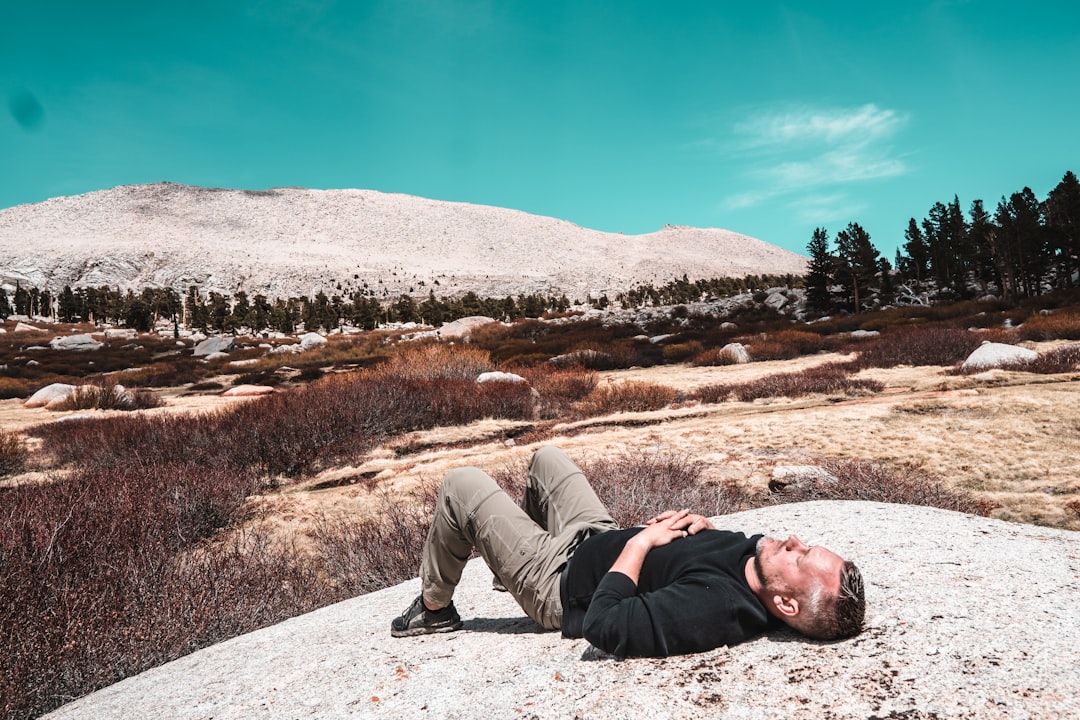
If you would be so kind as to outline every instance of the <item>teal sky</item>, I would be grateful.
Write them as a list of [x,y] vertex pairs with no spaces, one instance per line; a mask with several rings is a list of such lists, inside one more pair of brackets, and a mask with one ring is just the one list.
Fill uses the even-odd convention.
[[728,228],[803,253],[815,226],[834,233],[855,220],[891,259],[910,217],[923,218],[934,201],[984,199],[992,209],[1000,197],[1030,186],[1042,200],[1067,170],[1080,171],[1080,6],[1070,0],[744,3],[713,1],[300,0],[148,2],[3,1],[0,34],[0,208],[125,184],[161,181],[249,189],[288,186],[370,189],[520,209],[607,231],[645,233],[669,224]]

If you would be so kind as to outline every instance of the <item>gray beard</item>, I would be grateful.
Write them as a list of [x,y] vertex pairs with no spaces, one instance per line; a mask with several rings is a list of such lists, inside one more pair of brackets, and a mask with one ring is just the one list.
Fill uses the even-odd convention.
[[762,587],[767,586],[767,581],[760,563],[760,553],[763,545],[764,545],[766,538],[762,537],[757,542],[755,550],[755,555],[753,559],[753,569]]

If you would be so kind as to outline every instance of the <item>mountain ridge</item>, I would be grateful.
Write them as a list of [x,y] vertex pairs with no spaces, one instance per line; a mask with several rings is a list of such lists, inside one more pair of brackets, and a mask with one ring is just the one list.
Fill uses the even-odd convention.
[[662,284],[683,276],[696,279],[753,274],[802,274],[807,258],[760,240],[727,230],[668,226],[649,234],[629,235],[592,230],[566,221],[517,210],[358,189],[320,190],[287,187],[250,191],[155,183],[124,186],[0,210],[0,283],[20,282],[55,291],[65,286],[172,287],[183,293],[192,284],[204,291],[261,293],[270,297],[309,295],[321,290],[344,295],[363,289],[391,299],[401,294],[456,296],[472,291],[482,296],[566,293],[572,300],[621,291],[642,283]]

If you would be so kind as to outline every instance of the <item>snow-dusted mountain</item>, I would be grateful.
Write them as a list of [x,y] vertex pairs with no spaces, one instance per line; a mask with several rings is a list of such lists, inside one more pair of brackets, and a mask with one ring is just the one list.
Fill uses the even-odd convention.
[[345,293],[367,286],[394,297],[404,292],[453,296],[472,290],[485,297],[556,291],[578,300],[597,292],[615,293],[642,281],[662,284],[686,274],[690,279],[805,272],[806,258],[756,239],[726,230],[669,226],[648,235],[627,235],[590,230],[562,220],[506,209],[364,190],[317,190],[286,188],[258,191],[211,189],[167,183],[121,187],[0,210],[0,282],[57,290],[65,285],[122,287],[171,286],[184,293],[191,284],[205,291],[263,293],[268,297]]

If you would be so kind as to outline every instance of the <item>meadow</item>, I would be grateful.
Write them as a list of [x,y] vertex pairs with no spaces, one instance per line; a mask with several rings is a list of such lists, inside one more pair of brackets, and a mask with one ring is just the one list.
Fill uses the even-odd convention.
[[[577,459],[618,521],[629,525],[668,507],[689,507],[708,515],[807,499],[853,499],[920,504],[1080,530],[1080,401],[1080,303],[1075,295],[1054,295],[1024,306],[980,303],[889,310],[801,325],[775,319],[733,329],[712,318],[675,318],[646,327],[530,320],[482,328],[468,344],[405,340],[392,331],[333,337],[324,347],[298,355],[268,355],[258,339],[243,339],[228,359],[199,362],[174,338],[149,335],[91,353],[26,352],[27,338],[0,335],[0,428],[0,705],[6,718],[32,718],[83,694],[207,645],[321,606],[414,577],[437,483],[448,468],[467,463],[483,467],[511,492],[520,492],[527,457],[542,444],[559,444]],[[57,412],[21,408],[21,399],[50,381],[138,388],[155,399],[129,411],[87,402]],[[1029,344],[1041,353],[1033,365],[969,374],[958,367],[967,354],[985,340]],[[775,467],[808,464],[826,467],[839,481],[781,488],[772,481]],[[224,399],[223,389],[249,383],[273,385],[277,392],[259,398]],[[528,383],[475,383],[477,374],[494,369],[520,374]],[[744,343],[754,362],[733,366],[719,349],[731,341]]]

